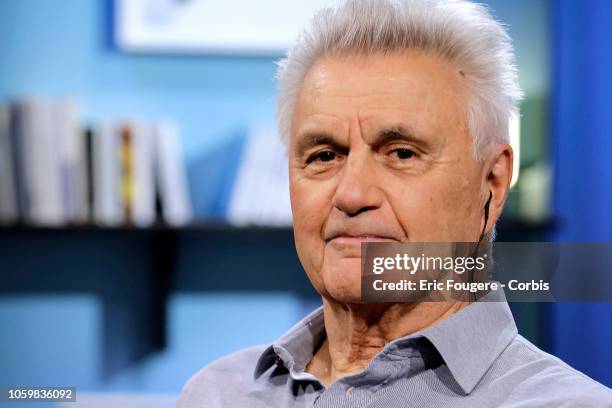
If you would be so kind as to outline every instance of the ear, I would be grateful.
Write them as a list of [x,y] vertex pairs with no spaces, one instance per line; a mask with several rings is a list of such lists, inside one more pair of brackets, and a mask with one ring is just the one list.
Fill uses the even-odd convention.
[[[485,163],[486,175],[486,185],[489,191],[485,191],[484,197],[483,208],[487,201],[491,191],[492,197],[489,206],[489,216],[486,227],[485,234],[491,233],[493,227],[501,215],[508,195],[512,178],[513,164],[514,156],[512,147],[508,144],[500,144],[495,147],[490,157]],[[484,213],[482,222],[481,231],[484,227]]]

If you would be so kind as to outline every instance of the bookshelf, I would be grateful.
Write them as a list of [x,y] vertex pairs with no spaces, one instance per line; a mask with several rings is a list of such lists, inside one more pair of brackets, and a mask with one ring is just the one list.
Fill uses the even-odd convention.
[[[304,273],[295,252],[292,229],[288,227],[235,227],[213,220],[184,227],[170,227],[160,223],[148,228],[79,226],[57,227],[37,227],[21,225],[0,228],[0,258],[2,262],[2,282],[0,296],[20,295],[89,294],[96,296],[103,302],[104,372],[110,376],[125,367],[166,346],[166,302],[173,293],[274,292],[290,292],[305,299],[317,297]],[[505,218],[498,223],[498,241],[541,241],[556,228],[554,220],[535,222]],[[513,304],[518,326],[533,341],[542,345],[541,328],[537,327],[538,317],[542,312],[542,304]],[[118,349],[124,350],[117,359],[112,352]]]

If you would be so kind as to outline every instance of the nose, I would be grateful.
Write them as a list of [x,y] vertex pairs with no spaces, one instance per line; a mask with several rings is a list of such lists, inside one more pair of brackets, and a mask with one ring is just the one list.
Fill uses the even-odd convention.
[[366,211],[374,210],[381,207],[383,199],[383,195],[378,183],[375,165],[366,151],[350,153],[343,168],[339,175],[340,179],[332,200],[332,205],[337,209],[349,216],[356,216]]

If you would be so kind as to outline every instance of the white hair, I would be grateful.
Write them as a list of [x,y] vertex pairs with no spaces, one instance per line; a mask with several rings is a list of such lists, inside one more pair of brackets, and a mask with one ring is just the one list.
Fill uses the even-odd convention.
[[295,104],[303,81],[309,70],[318,59],[326,55],[340,55],[357,52],[386,54],[404,50],[419,50],[437,55],[455,64],[467,81],[470,96],[467,108],[467,124],[474,141],[474,157],[481,159],[492,145],[509,142],[509,121],[522,94],[517,78],[517,72],[511,40],[502,25],[493,18],[485,6],[464,0],[347,0],[338,6],[325,8],[316,13],[285,58],[278,62],[278,122],[280,135],[285,142],[289,141]]

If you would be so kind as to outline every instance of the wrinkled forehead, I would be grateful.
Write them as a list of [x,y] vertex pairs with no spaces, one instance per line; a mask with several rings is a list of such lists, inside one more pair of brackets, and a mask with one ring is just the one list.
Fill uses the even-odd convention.
[[455,65],[438,56],[417,52],[407,51],[389,54],[358,54],[325,56],[316,61],[306,75],[297,97],[292,121],[291,145],[306,135],[321,131],[334,134],[339,137],[347,137],[351,128],[360,129],[364,135],[379,133],[380,128],[400,127],[423,136],[441,135],[464,130],[467,124],[467,91],[463,76]]

